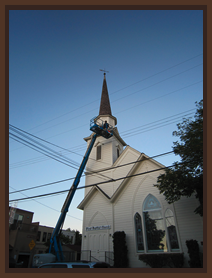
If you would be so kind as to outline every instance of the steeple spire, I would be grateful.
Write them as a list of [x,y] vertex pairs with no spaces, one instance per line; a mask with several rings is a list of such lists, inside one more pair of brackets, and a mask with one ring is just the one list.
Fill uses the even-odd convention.
[[106,74],[104,71],[104,76],[102,90],[100,106],[99,112],[99,116],[102,115],[100,116],[104,115],[108,115],[112,116],[111,110],[109,97],[108,92],[106,80]]

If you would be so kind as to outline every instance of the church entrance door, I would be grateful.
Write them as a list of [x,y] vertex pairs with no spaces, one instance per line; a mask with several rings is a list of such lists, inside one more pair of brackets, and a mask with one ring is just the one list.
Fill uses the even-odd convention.
[[109,238],[108,233],[100,231],[98,232],[91,232],[89,235],[89,248],[91,251],[91,261],[96,261],[96,260],[105,262],[105,251],[108,251],[109,243]]

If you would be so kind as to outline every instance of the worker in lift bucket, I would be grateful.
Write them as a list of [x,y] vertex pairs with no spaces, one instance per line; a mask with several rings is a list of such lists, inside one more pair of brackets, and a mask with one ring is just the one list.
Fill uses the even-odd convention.
[[109,127],[109,125],[106,120],[103,126],[104,129],[106,129],[106,132]]

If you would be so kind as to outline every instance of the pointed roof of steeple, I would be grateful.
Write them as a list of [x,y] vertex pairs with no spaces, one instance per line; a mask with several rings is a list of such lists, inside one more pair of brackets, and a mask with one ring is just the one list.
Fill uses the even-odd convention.
[[106,80],[106,74],[104,71],[104,77],[102,89],[101,100],[100,104],[99,115],[110,115],[112,116],[111,110],[109,97],[108,92]]

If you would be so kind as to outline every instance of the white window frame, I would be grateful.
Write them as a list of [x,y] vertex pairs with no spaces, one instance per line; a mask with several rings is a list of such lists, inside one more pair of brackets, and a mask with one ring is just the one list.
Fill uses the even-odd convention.
[[[136,251],[138,253],[144,253],[145,251],[145,243],[144,234],[143,223],[141,214],[138,212],[137,211],[134,215],[134,233],[135,237]],[[143,240],[144,250],[138,250],[138,242],[137,235],[136,226],[135,219],[137,213],[140,217],[141,219],[141,224],[142,234]]]
[[[133,216],[134,226],[135,247],[136,253],[139,254],[143,253],[146,254],[155,254],[174,253],[178,253],[182,252],[181,244],[176,217],[174,207],[168,207],[164,210],[160,202],[157,197],[156,198],[153,194],[148,194],[144,200],[143,203],[142,208],[142,212],[136,211]],[[163,217],[163,221],[165,232],[166,243],[167,247],[167,251],[156,251],[148,250],[147,240],[146,229],[145,225],[144,212],[148,212],[146,211],[161,211],[162,217]],[[169,236],[166,223],[166,218],[165,216],[168,209],[172,212],[178,241],[179,247],[179,249],[173,249],[172,251]],[[141,221],[143,238],[144,247],[144,251],[140,250],[137,249],[137,238],[135,220],[135,216],[137,212],[141,217]],[[148,199],[150,195],[151,195],[157,200],[160,207],[153,209],[147,210],[149,209],[144,209],[145,203]]]
[[[166,208],[165,212],[164,210],[164,219],[166,231],[167,237],[168,252],[171,253],[177,253],[181,252],[181,247],[179,234],[178,229],[177,223],[174,211],[174,209],[169,208]],[[171,245],[169,237],[169,235],[166,223],[166,214],[167,210],[170,210],[172,212],[175,226],[177,237],[179,248],[177,249],[171,249]]]
[[[99,144],[96,148],[96,160],[101,160],[102,158],[102,146],[100,145]],[[98,147],[100,150],[100,158],[98,158]]]

